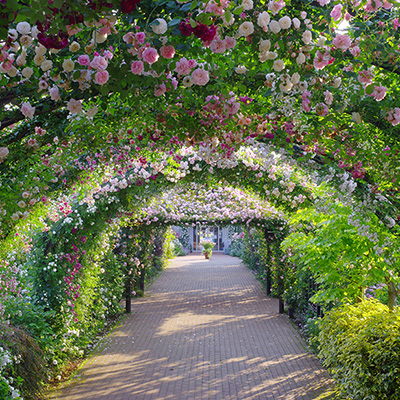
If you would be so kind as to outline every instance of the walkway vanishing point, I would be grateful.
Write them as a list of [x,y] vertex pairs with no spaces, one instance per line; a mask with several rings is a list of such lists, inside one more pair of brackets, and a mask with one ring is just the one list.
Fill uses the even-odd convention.
[[201,255],[190,255],[174,259],[171,264],[151,286],[144,298],[133,299],[132,314],[103,341],[101,350],[86,362],[69,385],[51,395],[52,400],[196,400],[316,400],[332,398],[328,393],[332,388],[332,382],[315,357],[310,352],[286,315],[278,315],[278,300],[267,297],[251,271],[240,263],[240,259],[214,253],[209,261]]

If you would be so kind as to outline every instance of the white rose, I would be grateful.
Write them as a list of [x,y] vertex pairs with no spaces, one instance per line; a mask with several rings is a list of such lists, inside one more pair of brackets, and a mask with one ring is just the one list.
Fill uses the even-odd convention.
[[248,36],[254,33],[254,26],[252,22],[246,21],[241,24],[239,28],[239,32],[240,36]]
[[93,33],[93,39],[94,39],[96,43],[100,44],[105,42],[107,39],[108,35],[106,34],[103,35],[96,31],[96,32]]
[[293,86],[293,84],[288,80],[284,83],[280,83],[279,87],[282,92],[284,92],[288,93],[291,89]]
[[335,88],[339,88],[341,85],[342,80],[340,79],[342,78],[338,77],[336,78],[335,79],[333,85]]
[[267,60],[267,53],[265,52],[260,52],[259,56],[259,60],[262,64],[263,63]]
[[168,29],[167,22],[162,18],[157,18],[156,21],[158,21],[159,24],[157,25],[153,25],[151,26],[154,33],[159,34],[164,34],[167,30]]
[[41,55],[44,56],[46,54],[47,50],[43,45],[39,44],[39,45],[35,47],[35,52],[37,55]]
[[31,36],[35,39],[37,39],[38,32],[39,34],[40,32],[37,26],[33,26],[31,32]]
[[299,29],[300,28],[300,24],[301,24],[299,19],[297,18],[293,18],[292,21],[292,23],[295,29]]
[[22,200],[17,203],[17,204],[20,208],[24,208],[26,205],[26,203]]
[[279,19],[279,24],[281,28],[281,29],[285,29],[285,30],[290,28],[292,23],[292,22],[289,16],[285,16]]
[[302,81],[301,83],[300,81],[298,86],[300,91],[303,92],[306,90],[307,90],[308,86],[308,83],[306,81]]
[[10,37],[12,41],[13,41],[17,40],[18,36],[18,32],[14,29],[10,29],[8,32],[8,37]]
[[267,11],[263,11],[263,12],[259,14],[257,21],[258,25],[263,28],[267,27],[270,21],[270,16],[268,12]]
[[353,112],[352,115],[352,120],[358,124],[362,124],[362,120],[361,115],[357,112]]
[[280,32],[281,28],[281,27],[278,21],[272,20],[269,24],[269,28],[272,32],[276,34]]
[[312,39],[312,35],[311,31],[308,30],[304,32],[302,36],[302,39],[305,44],[307,44],[311,43]]
[[19,66],[22,66],[26,63],[26,59],[25,55],[22,54],[18,56],[16,60],[16,64]]
[[96,106],[94,106],[94,107],[88,110],[86,114],[88,118],[92,119],[94,116],[95,115],[96,115],[98,111],[98,107]]
[[251,0],[243,0],[242,4],[243,10],[244,11],[245,11],[253,9],[253,1]]
[[193,81],[191,77],[192,76],[186,76],[183,78],[183,82],[182,82],[184,87],[189,87],[193,86]]
[[239,66],[235,68],[235,72],[238,74],[245,74],[247,72],[247,68],[244,66]]
[[17,42],[13,42],[10,47],[10,50],[13,52],[17,53],[20,49],[21,47],[19,43]]
[[62,65],[64,70],[64,71],[68,72],[72,72],[74,70],[75,64],[71,59],[65,59]]
[[327,38],[323,36],[319,37],[319,38],[316,45],[319,47],[323,47]]
[[51,60],[47,60],[47,59],[43,61],[40,67],[41,67],[42,71],[46,72],[46,71],[50,70],[53,66],[53,62]]
[[9,151],[7,147],[0,147],[0,159],[2,159],[6,158],[9,153]]
[[31,31],[31,27],[29,23],[27,22],[19,22],[16,27],[16,29],[21,35],[25,35],[30,33]]
[[70,44],[69,48],[70,52],[74,53],[78,51],[80,48],[80,46],[78,42],[74,41]]
[[277,59],[279,60],[275,60],[273,64],[273,69],[278,72],[282,71],[285,67],[285,64],[283,60]]
[[291,81],[294,85],[295,84],[299,83],[300,79],[300,74],[296,72],[292,75],[291,80]]
[[296,59],[296,63],[299,65],[304,63],[306,61],[306,57],[305,57],[304,53],[299,53],[299,54]]
[[20,41],[21,45],[27,48],[28,47],[32,44],[33,40],[33,38],[31,36],[27,35],[23,35],[22,37],[21,35]]
[[270,40],[266,39],[265,40],[261,40],[259,46],[259,51],[262,52],[267,52],[269,51],[271,47],[271,43]]
[[18,71],[13,65],[8,72],[7,70],[7,74],[11,77],[15,77],[17,74]]
[[28,79],[32,76],[34,72],[32,68],[28,67],[24,68],[21,72],[23,77]]
[[266,54],[266,58],[270,60],[275,59],[277,57],[277,53],[275,52],[267,52]]

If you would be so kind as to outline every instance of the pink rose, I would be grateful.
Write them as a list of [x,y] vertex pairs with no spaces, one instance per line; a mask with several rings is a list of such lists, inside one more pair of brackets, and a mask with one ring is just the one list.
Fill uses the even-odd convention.
[[359,46],[354,46],[349,49],[350,53],[355,57],[357,57],[361,54],[361,50]]
[[342,7],[344,7],[340,4],[336,5],[335,5],[330,14],[330,15],[334,21],[337,21],[341,19],[342,15]]
[[22,114],[27,118],[28,118],[32,119],[34,115],[35,111],[35,107],[32,107],[30,103],[28,102],[24,102],[26,103],[22,103],[21,110]]
[[374,75],[371,71],[367,70],[362,70],[364,71],[359,71],[358,81],[363,84],[367,84],[372,83],[372,82]]
[[138,43],[143,44],[145,42],[145,38],[146,36],[144,32],[139,32],[135,34],[135,37],[138,42]]
[[351,38],[347,35],[337,34],[332,43],[335,47],[343,50],[344,51],[348,49],[350,47],[351,43]]
[[224,40],[225,42],[225,46],[227,50],[232,49],[236,46],[236,40],[234,38],[227,36],[226,36]]
[[135,34],[133,32],[130,32],[126,33],[123,37],[123,41],[127,44],[133,44],[135,41]]
[[333,101],[333,94],[329,91],[327,90],[323,93],[325,97],[324,100],[326,104],[331,105]]
[[80,55],[78,58],[78,63],[83,66],[88,66],[90,63],[90,59],[88,55]]
[[384,99],[386,95],[387,90],[388,89],[380,84],[378,85],[380,86],[374,86],[374,90],[371,96],[373,96],[376,101],[380,101]]
[[49,93],[52,100],[54,101],[58,101],[62,98],[60,98],[59,88],[57,86],[53,86],[53,87],[49,89]]
[[198,68],[192,72],[191,76],[193,83],[194,84],[202,86],[206,85],[209,81],[209,72],[201,68]]
[[109,50],[105,50],[107,51],[104,51],[103,55],[106,60],[111,60],[113,57],[113,53]]
[[67,109],[72,115],[77,114],[82,112],[82,104],[81,102],[71,98],[67,104]]
[[109,79],[109,75],[108,71],[104,70],[100,70],[96,72],[95,76],[95,80],[97,84],[102,85],[106,83]]
[[322,103],[318,103],[316,106],[316,111],[317,115],[321,116],[325,116],[328,115],[329,111],[329,110],[326,104]]
[[189,65],[189,61],[184,57],[182,57],[181,60],[176,63],[175,72],[176,72],[180,75],[185,76],[191,73],[191,68]]
[[226,45],[224,40],[218,39],[214,39],[210,44],[210,49],[213,53],[220,54],[225,52],[226,50]]
[[157,61],[159,57],[159,55],[156,49],[151,47],[147,47],[143,52],[142,55],[144,62],[145,62],[151,65]]
[[96,56],[95,56],[90,64],[90,67],[97,70],[104,70],[107,68],[108,64],[108,61],[103,57],[98,55]]
[[131,72],[136,75],[141,75],[144,69],[144,65],[142,61],[134,61],[131,66]]
[[322,69],[326,67],[329,63],[330,55],[329,53],[322,53],[321,51],[317,50],[315,58],[313,64],[316,69]]
[[158,85],[155,86],[154,93],[155,96],[158,97],[162,96],[166,91],[166,86],[163,82],[162,84]]
[[193,69],[194,68],[197,66],[197,61],[193,59],[192,59],[188,61],[188,64],[189,68]]
[[160,50],[161,56],[167,59],[171,59],[174,57],[175,53],[175,48],[171,45],[167,45],[169,46],[162,46]]

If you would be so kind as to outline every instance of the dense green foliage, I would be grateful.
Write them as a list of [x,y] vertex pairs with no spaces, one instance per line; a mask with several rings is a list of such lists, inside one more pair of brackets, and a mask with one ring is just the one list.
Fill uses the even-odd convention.
[[320,353],[324,364],[336,379],[341,391],[346,398],[354,400],[398,400],[400,396],[400,308],[390,311],[388,307],[375,300],[364,300],[354,305],[344,305],[328,312],[319,324],[321,331],[319,336],[320,346]]

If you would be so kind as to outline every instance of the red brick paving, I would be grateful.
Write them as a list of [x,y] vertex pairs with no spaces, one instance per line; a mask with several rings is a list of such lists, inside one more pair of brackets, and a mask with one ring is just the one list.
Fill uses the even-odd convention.
[[322,399],[331,388],[332,382],[315,357],[309,353],[305,344],[286,316],[278,314],[278,304],[276,299],[268,298],[250,270],[241,265],[239,259],[214,253],[209,261],[199,254],[176,258],[152,285],[144,298],[134,299],[132,303],[132,313],[123,324],[104,340],[102,351],[92,357],[78,372],[76,378],[67,386],[51,395],[50,399],[67,400],[252,400],[260,399],[281,400],[311,400]]

